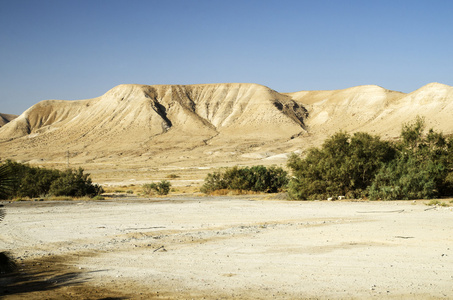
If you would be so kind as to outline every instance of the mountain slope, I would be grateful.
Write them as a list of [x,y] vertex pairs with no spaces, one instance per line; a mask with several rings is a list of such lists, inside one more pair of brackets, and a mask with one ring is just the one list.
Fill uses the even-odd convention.
[[188,86],[168,85],[149,86],[145,85],[119,85],[98,98],[75,101],[51,100],[43,101],[33,106],[0,130],[0,140],[5,145],[20,145],[24,153],[46,152],[48,156],[62,156],[67,150],[100,158],[107,156],[111,153],[126,153],[140,156],[144,153],[165,149],[170,151],[192,149],[209,143],[224,146],[224,140],[230,140],[239,143],[250,143],[260,141],[289,140],[290,136],[304,132],[304,120],[306,116],[306,110],[289,97],[257,84],[209,84]]
[[397,137],[400,133],[402,124],[413,121],[418,115],[425,118],[427,127],[442,131],[447,134],[453,133],[453,124],[450,120],[453,112],[453,87],[437,83],[431,83],[409,94],[387,90],[377,86],[359,86],[343,90],[327,91],[305,91],[287,94],[307,108],[310,116],[306,122],[308,130],[313,134],[323,137],[341,129],[348,132],[365,131],[390,138]]
[[425,117],[428,128],[432,127],[447,134],[453,134],[453,123],[450,118],[453,113],[453,87],[436,83],[429,84],[409,94],[388,90],[375,85],[359,86],[341,90],[323,91],[304,91],[282,94],[262,85],[232,83],[226,84],[172,85],[146,85],[124,84],[113,88],[100,97],[75,101],[53,100],[43,101],[31,107],[18,117],[0,128],[0,157],[7,158],[64,163],[69,155],[72,161],[82,164],[104,163],[113,167],[122,165],[185,166],[203,166],[244,163],[273,163],[272,158],[279,158],[278,162],[284,162],[286,153],[320,145],[325,138],[340,130],[351,132],[366,131],[389,139],[398,138],[402,124],[413,121],[418,115]]
[[338,130],[350,131],[350,132],[363,130],[377,133],[378,128],[369,128],[365,129],[371,122],[375,121],[380,114],[387,109],[387,106],[406,95],[403,93],[387,90],[381,87],[372,85],[354,87],[342,90],[322,91],[299,92],[287,94],[309,109],[310,118],[307,121],[307,126],[313,134],[329,135]]

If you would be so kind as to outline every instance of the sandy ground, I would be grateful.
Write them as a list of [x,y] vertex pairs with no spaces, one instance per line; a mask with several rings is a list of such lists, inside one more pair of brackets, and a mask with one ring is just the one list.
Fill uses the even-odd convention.
[[272,199],[268,196],[204,197],[187,196],[152,199],[128,199],[97,201],[37,202],[3,202],[7,214],[0,226],[0,249],[10,251],[22,270],[13,276],[0,278],[0,295],[5,299],[305,299],[453,299],[453,212],[451,207],[430,207],[421,202],[293,202]]

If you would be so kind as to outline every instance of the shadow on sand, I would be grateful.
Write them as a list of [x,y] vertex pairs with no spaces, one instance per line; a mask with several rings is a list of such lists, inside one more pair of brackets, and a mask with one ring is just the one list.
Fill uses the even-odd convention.
[[0,276],[0,281],[2,288],[0,288],[0,296],[19,294],[26,294],[31,292],[46,291],[57,289],[65,286],[82,284],[89,278],[80,278],[81,273],[73,272],[69,272],[62,274],[55,274],[54,270],[46,271],[20,271],[12,274]]
[[[66,265],[62,257],[53,257],[40,260],[29,261],[21,264],[18,271],[8,274],[0,274],[0,299],[57,299],[72,298],[121,300],[126,298],[117,296],[105,291],[99,291],[85,284],[91,280],[89,275],[94,272],[84,272]],[[114,297],[105,297],[111,295]]]

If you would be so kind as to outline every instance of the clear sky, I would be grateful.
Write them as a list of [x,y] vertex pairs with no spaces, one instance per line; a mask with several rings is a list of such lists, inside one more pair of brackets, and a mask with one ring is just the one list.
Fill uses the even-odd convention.
[[341,89],[359,85],[374,84],[393,90],[411,92],[433,81],[453,85],[453,1],[381,0],[294,1],[286,0],[121,0],[0,0],[0,112],[19,114],[37,102],[47,99],[71,100],[93,98],[122,83],[157,84],[183,84],[245,82],[262,84],[280,92],[291,92],[306,90]]

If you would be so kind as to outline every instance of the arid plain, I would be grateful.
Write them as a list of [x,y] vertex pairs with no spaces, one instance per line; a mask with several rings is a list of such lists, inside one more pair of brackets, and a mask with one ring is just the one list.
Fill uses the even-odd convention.
[[451,299],[453,295],[453,239],[451,233],[453,222],[451,207],[433,207],[425,205],[423,201],[408,202],[404,201],[388,202],[317,201],[299,202],[278,200],[273,196],[172,197],[155,199],[130,199],[99,201],[38,202],[5,204],[8,214],[2,224],[1,239],[2,248],[12,251],[22,269],[22,277],[2,278],[0,291],[5,299],[384,299]]
[[7,214],[1,225],[0,248],[10,251],[22,270],[20,276],[0,278],[0,294],[7,299],[279,299],[448,299],[453,297],[453,213],[450,207],[426,206],[427,201],[321,201],[299,202],[286,200],[284,195],[206,196],[196,192],[205,175],[224,166],[265,164],[284,165],[290,152],[303,153],[307,148],[320,145],[325,138],[341,129],[348,132],[366,131],[390,140],[397,138],[403,125],[422,115],[427,125],[448,135],[453,133],[453,87],[437,83],[429,84],[409,94],[389,90],[376,86],[361,86],[342,90],[281,93],[260,85],[239,83],[178,86],[119,85],[98,98],[75,101],[49,100],[38,103],[17,117],[3,114],[0,132],[0,157],[48,167],[82,167],[91,174],[94,181],[111,187],[138,188],[142,183],[169,178],[170,173],[179,177],[171,180],[175,190],[166,198],[117,197],[100,200],[2,202]]

